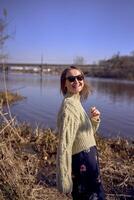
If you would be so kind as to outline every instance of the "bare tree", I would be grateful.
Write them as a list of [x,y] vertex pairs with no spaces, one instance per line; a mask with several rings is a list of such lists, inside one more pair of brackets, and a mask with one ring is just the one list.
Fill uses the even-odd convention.
[[7,32],[7,27],[8,23],[7,18],[7,13],[6,9],[3,9],[2,17],[1,15],[0,18],[0,61],[2,62],[7,56],[4,52],[4,47],[5,43],[10,36],[9,35]]
[[82,56],[76,56],[74,59],[74,64],[83,65],[85,62],[84,57]]
[[130,52],[130,54],[133,58],[134,57],[134,50]]

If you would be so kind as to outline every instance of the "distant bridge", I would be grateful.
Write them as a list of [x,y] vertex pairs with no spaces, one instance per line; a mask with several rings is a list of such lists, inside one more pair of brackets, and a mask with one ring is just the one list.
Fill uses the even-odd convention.
[[[26,67],[24,66],[31,67],[38,67],[43,66],[44,67],[48,67],[48,66],[52,68],[53,67],[59,67],[68,66],[70,65],[60,64],[51,64],[43,63],[45,64],[41,63],[4,63],[5,66],[12,67],[16,66],[19,67]],[[4,66],[3,65],[3,63],[0,63],[0,67]]]
[[[60,71],[74,64],[51,64],[43,63],[45,64],[41,63],[3,63],[5,64],[1,63],[0,64],[0,70],[2,71],[4,68],[6,71],[11,70],[16,70],[27,71],[25,70],[30,71],[28,70],[37,71]],[[87,64],[89,65],[74,65],[76,66],[83,69],[83,70],[92,69],[96,66],[95,65],[91,65]]]
[[18,67],[26,69],[25,68],[25,67],[34,68],[34,67],[41,68],[39,67],[46,68],[60,68],[64,66],[65,66],[65,67],[70,65],[67,65],[63,64],[65,65],[61,64],[51,64],[43,63],[45,64],[39,63],[3,63],[5,64],[1,63],[0,64],[0,68],[6,67],[4,68],[9,67],[7,68]]

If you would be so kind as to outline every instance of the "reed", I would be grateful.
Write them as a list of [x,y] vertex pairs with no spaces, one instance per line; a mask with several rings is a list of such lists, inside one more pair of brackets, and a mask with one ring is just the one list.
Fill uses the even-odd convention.
[[9,103],[17,102],[15,101],[22,100],[23,98],[25,98],[20,95],[21,94],[15,93],[13,93],[9,91],[5,92],[6,91],[0,91],[0,107],[3,107],[1,106],[7,104],[7,100]]

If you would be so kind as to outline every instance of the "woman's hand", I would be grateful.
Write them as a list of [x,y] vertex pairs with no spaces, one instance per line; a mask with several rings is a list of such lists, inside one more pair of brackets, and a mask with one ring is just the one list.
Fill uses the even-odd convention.
[[97,108],[96,110],[96,107],[91,107],[90,112],[90,118],[93,119],[98,120],[100,117],[100,112]]

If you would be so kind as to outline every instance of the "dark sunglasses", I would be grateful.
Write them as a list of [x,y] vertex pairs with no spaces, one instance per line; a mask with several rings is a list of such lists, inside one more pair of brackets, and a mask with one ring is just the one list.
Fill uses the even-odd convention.
[[80,81],[84,80],[84,76],[83,75],[80,75],[76,76],[69,76],[65,78],[70,82],[74,82],[77,78],[78,81]]

